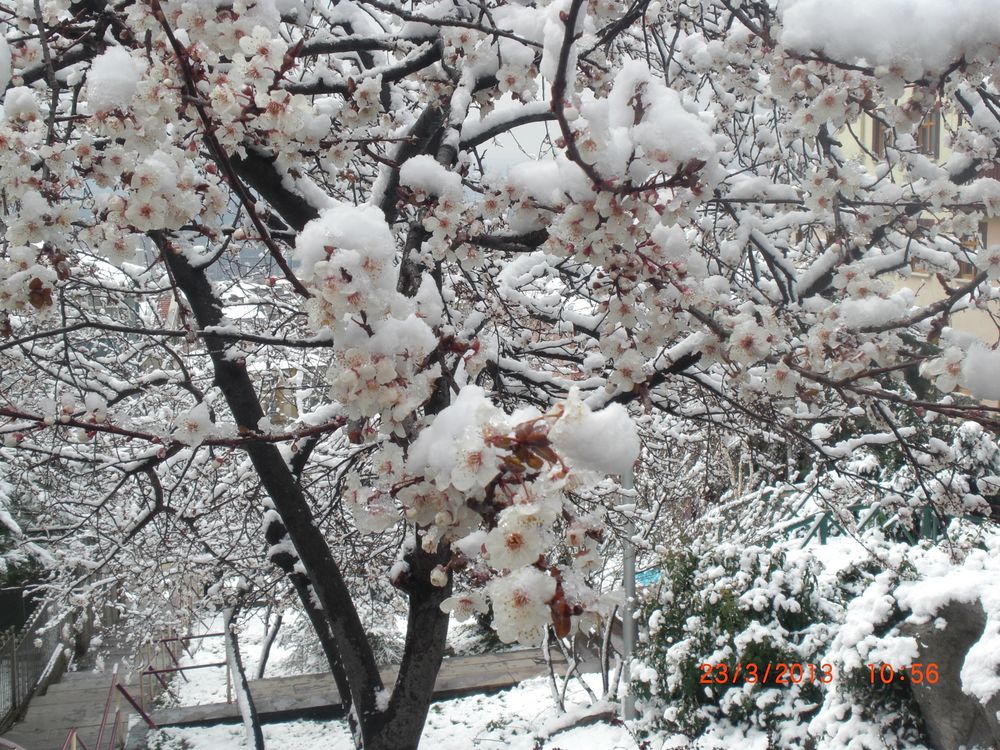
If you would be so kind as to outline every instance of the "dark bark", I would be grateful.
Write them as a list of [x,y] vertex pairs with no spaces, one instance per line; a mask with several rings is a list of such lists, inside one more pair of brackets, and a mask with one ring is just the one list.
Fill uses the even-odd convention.
[[429,583],[430,572],[435,565],[445,563],[450,556],[450,549],[443,544],[436,554],[428,554],[419,549],[407,557],[410,567],[410,574],[406,588],[409,598],[407,632],[403,656],[395,686],[372,750],[416,750],[431,702],[437,675],[443,659],[449,619],[449,615],[442,611],[440,605],[451,593],[451,579],[446,587],[435,587]]
[[[377,716],[376,694],[383,688],[376,663],[344,578],[294,476],[274,444],[261,442],[247,444],[246,451],[292,542],[322,608],[349,686],[349,693],[361,720],[361,730],[367,741],[368,718]],[[222,393],[241,431],[253,433],[264,414],[244,361],[229,356],[227,336],[207,333],[204,340],[213,364],[216,384]],[[175,284],[184,294],[200,328],[218,325],[222,319],[221,309],[203,269],[194,269],[184,256],[176,252],[161,233],[154,232],[150,235],[156,243]]]
[[422,279],[423,267],[416,259],[424,242],[430,237],[430,233],[418,222],[414,222],[411,226],[404,246],[397,279],[397,291],[412,298],[418,292]]
[[[296,572],[296,558],[287,552],[270,558],[289,575],[321,644],[345,705],[356,707],[349,714],[356,739],[360,736],[365,750],[417,750],[444,653],[449,617],[439,606],[451,594],[451,584],[438,588],[430,584],[430,570],[449,560],[451,552],[445,544],[431,554],[418,547],[406,556],[411,572],[403,590],[408,597],[409,618],[403,656],[395,686],[384,711],[379,711],[376,697],[383,688],[375,661],[343,576],[314,520],[297,478],[303,466],[288,467],[273,444],[251,443],[246,450],[282,522],[265,531],[272,545],[287,533],[307,574]],[[206,334],[204,339],[215,368],[215,380],[241,429],[254,431],[263,412],[244,364],[225,356],[228,342],[224,336]],[[319,213],[282,188],[271,158],[250,151],[246,158],[233,159],[234,170],[293,228],[299,230]],[[222,314],[203,269],[193,269],[186,259],[172,250],[164,235],[153,235],[177,287],[185,294],[200,328],[218,324]],[[395,156],[399,164],[420,153],[437,153],[447,117],[445,109],[433,103],[423,112]],[[426,235],[422,226],[411,227],[401,262],[398,291],[411,296],[419,289],[422,270],[414,259]],[[380,206],[390,226],[398,219],[398,170],[392,171]],[[443,380],[424,410],[435,414],[449,404],[450,393]]]
[[[436,152],[440,144],[442,128],[446,119],[445,109],[436,103],[430,103],[423,111],[407,135],[406,141],[402,142],[394,155],[395,162],[400,165],[415,155]],[[397,207],[399,182],[398,169],[393,169],[388,177],[385,190],[379,205],[390,227],[396,220],[399,212]]]
[[301,230],[307,222],[319,216],[318,210],[301,198],[282,187],[281,176],[274,165],[275,157],[263,155],[248,146],[245,157],[233,156],[229,159],[240,178],[265,200],[283,219],[291,227],[297,231]]
[[[438,62],[441,58],[441,44],[435,44],[420,52],[406,58],[394,67],[386,68],[382,74],[382,81],[384,85],[401,80],[412,74]],[[350,95],[351,90],[346,82],[327,83],[321,79],[317,79],[310,82],[293,82],[285,85],[284,89],[289,92],[307,95],[338,94],[346,96]]]
[[[307,577],[294,569],[299,558],[284,550],[279,553],[269,555],[269,559],[286,573],[294,589],[316,635],[328,664],[337,687],[342,706],[349,719],[353,736],[357,736],[357,725],[350,710],[352,701],[349,682],[324,612],[317,606]],[[265,532],[266,541],[273,547],[288,538],[284,525],[276,520],[267,525]]]
[[[409,574],[402,588],[408,597],[408,623],[403,655],[396,681],[388,706],[374,732],[370,750],[416,750],[432,699],[435,682],[444,656],[449,617],[441,608],[441,603],[451,594],[452,584],[450,575],[446,587],[435,587],[430,582],[430,575],[435,566],[447,564],[451,556],[450,546],[441,544],[434,553],[425,552],[419,544],[405,559],[409,566]],[[448,167],[452,167],[455,153],[441,154],[440,147],[447,118],[446,109],[429,104],[410,132],[410,140],[401,146],[397,155],[398,164],[420,153],[432,153]],[[414,296],[419,288],[424,268],[415,259],[428,234],[418,221],[410,226],[402,255],[396,289],[407,296]],[[424,409],[427,414],[437,414],[450,403],[450,392],[446,379],[441,377]],[[398,170],[393,170],[381,207],[388,223],[393,224],[398,216],[395,194],[398,188]]]

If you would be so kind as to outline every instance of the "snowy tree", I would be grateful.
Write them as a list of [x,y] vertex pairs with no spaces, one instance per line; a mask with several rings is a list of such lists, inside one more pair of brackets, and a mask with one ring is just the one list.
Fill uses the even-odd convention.
[[[0,5],[0,182],[4,236],[0,251],[0,429],[15,482],[44,476],[37,514],[55,527],[40,543],[62,563],[61,589],[83,598],[124,579],[136,614],[163,596],[209,598],[235,576],[260,589],[291,583],[324,649],[360,748],[415,748],[444,649],[449,616],[467,617],[491,606],[500,638],[535,644],[549,625],[561,636],[610,604],[590,583],[602,537],[629,506],[610,507],[607,477],[626,472],[640,453],[635,417],[661,452],[685,451],[690,423],[758,447],[769,462],[841,464],[864,447],[895,444],[915,462],[936,447],[921,432],[922,420],[961,418],[996,431],[998,409],[952,393],[960,385],[978,398],[997,399],[998,352],[950,327],[952,314],[995,302],[1000,248],[967,238],[1000,211],[1000,183],[988,176],[1000,143],[996,13],[987,0],[896,2],[872,9],[858,0],[608,2],[604,0],[315,0],[245,2],[38,0]],[[408,631],[397,683],[383,686],[356,602],[386,581],[407,596]],[[914,134],[929,115],[939,116],[952,154],[941,164],[922,152]],[[944,296],[928,303],[897,283],[917,261],[937,275]],[[879,149],[856,134],[864,117],[888,134]],[[983,511],[983,498],[969,491],[963,509]]]

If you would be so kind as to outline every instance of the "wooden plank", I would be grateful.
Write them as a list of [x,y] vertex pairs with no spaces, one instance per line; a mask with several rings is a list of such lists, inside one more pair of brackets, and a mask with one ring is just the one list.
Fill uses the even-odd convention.
[[329,685],[335,688],[335,682],[331,674],[327,673],[318,674],[300,675],[284,677],[266,678],[259,680],[250,680],[249,684],[252,691],[255,686],[268,685],[285,687],[292,689],[305,686],[310,688],[316,685]]
[[66,698],[75,694],[90,694],[100,692],[107,693],[110,686],[110,676],[103,684],[84,685],[82,684],[66,685],[57,684],[50,686],[44,695],[50,697],[54,696]]
[[251,685],[251,694],[256,702],[281,699],[286,697],[301,698],[311,695],[321,695],[332,701],[339,701],[339,694],[335,686],[317,682],[314,686],[303,689],[292,690],[279,686],[259,685],[255,687]]
[[[96,711],[94,704],[80,704],[62,706],[46,706],[30,709],[22,722],[28,726],[71,726],[77,724],[99,723],[103,710],[103,704]],[[122,714],[131,713],[131,709],[126,712],[123,707]],[[114,706],[110,712],[114,712]]]
[[[27,750],[61,750],[71,727],[50,727],[33,731],[24,731],[10,732],[4,735]],[[76,726],[80,737],[85,745],[89,748],[94,748],[99,729],[99,725],[86,724]]]
[[234,704],[217,703],[194,706],[160,709],[152,712],[151,717],[158,726],[176,726],[223,722],[232,719],[238,718],[238,712]]
[[[535,649],[510,652],[445,658],[433,693],[436,699],[477,692],[489,692],[514,686],[521,680],[548,674],[544,659]],[[322,711],[334,714],[340,712],[339,697],[332,676],[327,672],[250,681],[250,688],[262,721],[273,720]],[[154,712],[152,718],[159,726],[191,725],[240,721],[236,704],[217,703],[203,706],[162,709]],[[386,686],[394,684],[398,667],[390,666],[381,671]]]
[[435,698],[469,692],[489,692],[510,687],[516,684],[508,674],[491,673],[482,675],[451,676],[439,681],[435,687]]

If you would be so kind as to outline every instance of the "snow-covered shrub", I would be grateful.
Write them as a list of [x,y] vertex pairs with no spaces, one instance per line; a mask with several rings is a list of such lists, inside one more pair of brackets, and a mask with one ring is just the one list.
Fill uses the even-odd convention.
[[20,586],[37,581],[42,572],[40,562],[32,552],[32,547],[21,544],[24,535],[22,527],[24,519],[20,517],[24,510],[22,493],[17,492],[14,486],[6,480],[8,472],[3,449],[0,449],[0,586]]
[[[880,572],[856,583],[857,595],[847,603],[844,615],[825,657],[843,677],[824,692],[824,700],[808,727],[809,733],[818,739],[817,748],[922,747],[919,722],[914,721],[909,681],[915,676],[910,665],[921,664],[942,670],[928,683],[958,683],[968,700],[987,704],[1000,690],[1000,598],[995,593],[995,582],[1000,571],[1000,535],[994,525],[958,520],[949,525],[946,544],[872,544],[871,536],[863,540],[879,561]],[[944,656],[919,643],[915,633],[931,622],[936,630],[945,630],[946,638],[959,638],[952,645],[968,649],[958,674],[944,672],[946,665],[937,663]],[[965,643],[961,632],[968,623],[946,621],[943,616],[946,605],[954,602],[979,606],[985,615],[985,625],[974,643]],[[869,664],[889,664],[897,674],[906,669],[907,680],[885,685],[869,671]],[[854,543],[855,554],[864,555],[861,545]],[[895,743],[879,741],[885,736],[895,739]],[[947,630],[954,624],[958,631]]]
[[776,748],[810,747],[828,728],[821,718],[847,717],[860,744],[826,744],[821,747],[918,747],[920,719],[907,690],[870,684],[866,665],[845,632],[859,633],[872,640],[890,636],[903,617],[894,598],[877,598],[900,583],[897,574],[880,572],[880,565],[864,555],[834,554],[837,564],[824,564],[819,555],[787,545],[766,547],[703,543],[670,554],[663,560],[661,584],[647,590],[641,609],[639,644],[633,669],[633,685],[645,732],[680,731],[695,738],[713,725],[726,724],[767,733]]
[[[795,718],[817,702],[817,687],[806,683],[786,687],[775,684],[775,674],[764,680],[765,664],[815,662],[832,634],[822,623],[834,618],[818,590],[813,561],[808,556],[735,545],[704,546],[679,551],[663,561],[664,579],[658,591],[650,593],[642,609],[644,626],[638,656],[644,666],[636,672],[639,694],[647,720],[698,735],[709,723],[724,717],[770,727],[782,718]],[[736,664],[742,666],[757,664],[758,679],[735,675]],[[727,665],[728,679],[714,666]]]

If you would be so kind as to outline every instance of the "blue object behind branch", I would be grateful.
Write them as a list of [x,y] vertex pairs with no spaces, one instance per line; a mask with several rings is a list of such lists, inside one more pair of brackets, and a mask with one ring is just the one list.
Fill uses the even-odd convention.
[[659,568],[654,568],[639,572],[635,576],[635,580],[637,584],[647,586],[659,582],[661,576],[661,572]]

